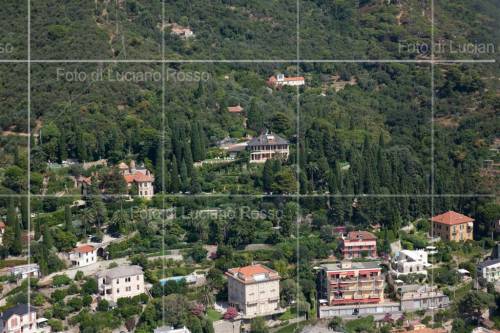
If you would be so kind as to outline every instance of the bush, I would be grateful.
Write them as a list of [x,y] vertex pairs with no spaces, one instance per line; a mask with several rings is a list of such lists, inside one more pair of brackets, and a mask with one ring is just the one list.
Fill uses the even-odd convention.
[[79,271],[76,272],[74,280],[76,281],[80,281],[83,280],[84,276],[84,273],[83,272],[79,270]]
[[93,300],[91,295],[84,295],[82,298],[82,305],[85,307],[87,307],[91,305],[92,301]]
[[64,330],[64,329],[62,321],[55,319],[49,319],[48,322],[48,324],[51,328],[52,332],[60,332]]
[[107,300],[103,299],[104,300],[99,301],[97,308],[97,311],[104,312],[108,311],[109,309],[109,304]]
[[71,283],[71,279],[66,275],[64,274],[62,275],[55,275],[52,279],[52,283],[54,287],[60,287],[64,285],[68,285]]

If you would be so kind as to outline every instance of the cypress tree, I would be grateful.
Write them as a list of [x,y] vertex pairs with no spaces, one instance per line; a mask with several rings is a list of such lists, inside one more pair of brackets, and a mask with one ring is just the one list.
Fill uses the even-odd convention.
[[264,164],[263,171],[263,177],[262,175],[263,181],[263,188],[265,192],[270,192],[272,187],[273,178],[272,161],[268,159]]
[[193,169],[193,163],[192,154],[190,146],[188,142],[185,142],[183,150],[184,153],[183,154],[184,158],[183,161],[185,164],[187,169],[187,173],[188,177],[191,177]]
[[195,167],[193,170],[191,178],[191,183],[190,192],[195,194],[201,192],[201,186],[199,180],[198,173]]
[[171,169],[171,180],[170,185],[171,185],[170,189],[172,193],[178,193],[180,189],[180,184],[178,166],[176,156],[175,158],[175,154],[173,157]]
[[8,226],[13,227],[17,224],[17,214],[14,201],[14,198],[9,198],[9,199],[7,211],[7,217],[6,221]]
[[50,229],[48,226],[44,226],[43,231],[43,241],[42,243],[46,250],[51,250],[54,245],[53,239],[51,235]]
[[192,157],[194,161],[201,161],[202,159],[202,151],[201,142],[200,131],[198,123],[194,123],[191,130],[191,145]]
[[206,154],[207,146],[205,134],[203,128],[201,124],[198,124],[198,130],[200,145],[200,159],[203,160],[206,158]]
[[16,217],[16,222],[14,226],[14,237],[13,242],[10,249],[10,253],[13,255],[20,255],[22,252],[21,228],[20,223],[17,222],[17,218]]
[[27,197],[23,197],[21,200],[21,219],[24,231],[28,229],[29,218],[28,203],[28,199]]
[[186,165],[186,161],[184,159],[181,164],[180,173],[181,185],[182,191],[187,191],[189,182],[188,174],[188,170]]
[[74,229],[72,221],[72,215],[71,208],[69,205],[65,205],[65,210],[64,214],[65,222],[65,230],[70,233],[74,233]]
[[49,270],[47,261],[46,257],[47,258],[45,254],[43,254],[38,258],[38,262],[40,269],[41,274],[44,276],[48,274],[49,274]]

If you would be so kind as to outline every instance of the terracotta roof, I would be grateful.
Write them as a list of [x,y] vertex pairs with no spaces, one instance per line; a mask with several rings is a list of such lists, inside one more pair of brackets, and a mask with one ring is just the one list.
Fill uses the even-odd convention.
[[150,175],[145,174],[141,172],[136,172],[134,175],[134,181],[139,182],[150,182],[154,181],[154,178]]
[[[305,78],[302,76],[298,76],[300,77],[284,77],[284,78],[281,82],[301,81],[305,81]],[[278,81],[277,77],[273,75],[267,80],[270,82],[276,82]]]
[[127,183],[138,182],[152,182],[155,180],[154,179],[151,175],[147,175],[141,172],[138,171],[134,174],[130,174],[124,175],[124,178]]
[[228,112],[233,113],[241,113],[244,109],[239,105],[235,106],[231,106],[227,108],[228,110]]
[[462,223],[474,222],[474,219],[471,218],[462,214],[452,211],[448,211],[448,212],[432,217],[431,221],[443,224],[451,225],[464,224]]
[[73,248],[73,252],[80,253],[86,253],[93,252],[95,250],[94,246],[90,245],[83,245],[78,247],[77,246],[74,250]]
[[353,241],[358,240],[375,240],[377,239],[376,236],[369,232],[365,231],[353,231],[348,233],[347,240]]
[[287,77],[289,78],[285,77],[284,80],[285,81],[305,81],[305,78],[301,76],[299,77]]
[[250,277],[254,275],[259,274],[272,272],[274,271],[262,265],[251,265],[249,266],[241,267],[228,270],[234,273],[239,273],[246,277]]
[[279,279],[279,276],[277,272],[265,266],[260,264],[255,265],[251,265],[242,267],[233,268],[229,269],[226,275],[230,276],[239,280],[243,282],[257,282],[261,280],[255,280],[255,276],[261,275],[265,274],[267,278],[261,281],[266,281]]

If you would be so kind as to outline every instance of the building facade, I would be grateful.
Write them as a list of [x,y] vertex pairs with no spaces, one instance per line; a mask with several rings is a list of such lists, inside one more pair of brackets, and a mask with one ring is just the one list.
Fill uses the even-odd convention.
[[73,266],[80,267],[86,266],[97,262],[97,250],[94,246],[86,244],[77,247],[72,250],[68,255],[70,261]]
[[365,231],[352,231],[354,232],[349,232],[347,236],[343,238],[342,243],[342,253],[344,258],[347,259],[367,257],[376,258],[377,256],[377,240],[376,236],[369,232]]
[[301,77],[287,77],[286,78],[284,74],[278,74],[275,76],[271,76],[268,80],[268,84],[273,87],[294,86],[300,86],[305,85],[305,78],[300,76]]
[[131,189],[134,184],[137,186],[137,195],[142,198],[151,199],[154,195],[154,175],[146,168],[144,166],[140,167],[136,167],[136,164],[134,160],[132,160],[129,167],[126,163],[121,163],[119,166],[120,171],[123,176],[129,190]]
[[264,132],[264,133],[254,138],[248,142],[247,146],[250,151],[250,163],[263,163],[270,159],[277,159],[287,160],[289,156],[289,143],[288,141],[273,133]]
[[414,284],[414,288],[406,288],[406,291],[401,293],[401,311],[409,311],[426,310],[444,308],[449,306],[450,302],[449,298],[440,291],[435,287],[415,285]]
[[384,301],[384,278],[380,266],[380,262],[354,262],[344,261],[338,263],[326,264],[320,265],[320,280],[321,282],[320,293],[322,300],[321,304],[331,306],[357,304],[375,304]]
[[491,259],[483,262],[478,265],[477,270],[478,274],[482,277],[487,281],[491,283],[495,283],[496,281],[500,281],[500,259]]
[[142,268],[136,265],[130,266],[123,266],[110,269],[97,273],[98,287],[99,295],[101,298],[111,302],[117,302],[119,298],[127,298],[137,296],[145,292],[144,281],[144,274]]
[[279,313],[284,311],[279,307],[280,293],[280,277],[277,272],[259,264],[229,269],[225,274],[228,280],[228,300],[229,304],[236,307],[241,313],[244,319],[248,319],[260,316],[267,316]]
[[40,277],[40,272],[39,265],[37,264],[28,264],[24,265],[16,266],[10,268],[10,272],[12,276],[14,276],[19,279],[25,279],[29,277],[37,278]]
[[397,254],[393,260],[392,266],[397,276],[411,274],[422,274],[427,275],[427,268],[431,267],[432,265],[428,263],[428,253],[423,250],[402,250]]
[[0,319],[2,328],[1,333],[38,333],[39,331],[37,327],[37,318],[36,309],[25,304],[19,304],[0,313]]
[[431,221],[433,225],[433,237],[440,237],[444,241],[455,241],[459,242],[469,240],[473,240],[473,235],[474,219],[456,212],[452,211],[448,211],[448,212],[432,217]]

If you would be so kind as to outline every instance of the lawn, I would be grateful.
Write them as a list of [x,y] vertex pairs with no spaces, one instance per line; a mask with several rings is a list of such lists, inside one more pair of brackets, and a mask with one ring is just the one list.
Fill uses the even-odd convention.
[[218,321],[218,320],[222,319],[222,314],[213,309],[208,309],[207,312],[207,316],[210,320],[214,321]]

